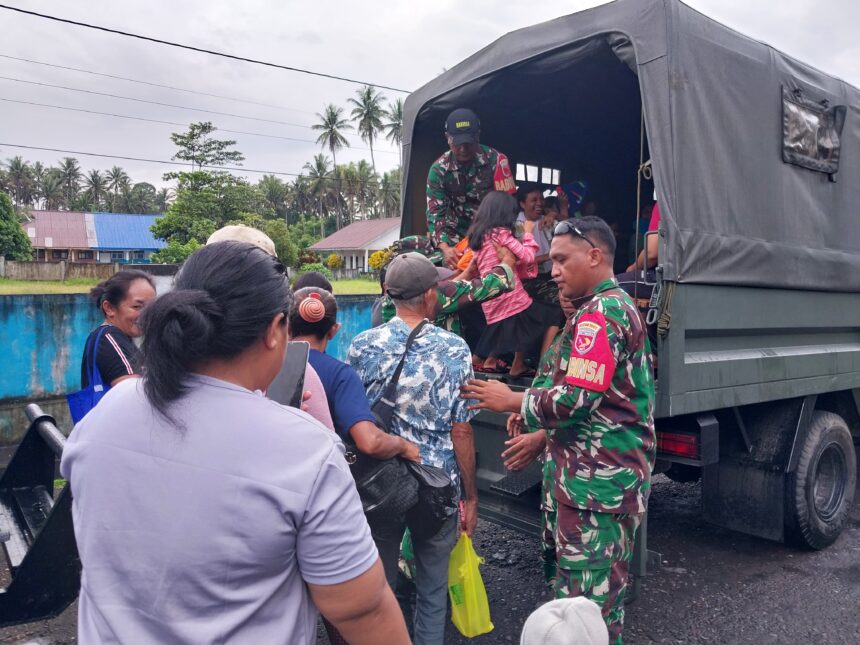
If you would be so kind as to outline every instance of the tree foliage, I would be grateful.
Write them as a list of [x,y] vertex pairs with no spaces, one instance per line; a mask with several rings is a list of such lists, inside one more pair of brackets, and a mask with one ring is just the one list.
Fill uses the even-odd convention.
[[327,267],[333,270],[342,269],[345,265],[343,258],[335,253],[331,253],[327,258],[325,263]]
[[22,228],[9,196],[0,192],[0,255],[9,260],[17,260],[24,261],[33,259],[33,250],[30,240]]
[[167,246],[152,254],[152,261],[156,263],[173,264],[180,264],[196,250],[202,246],[195,238],[192,238],[184,244],[174,239],[169,241]]
[[181,149],[171,158],[190,162],[193,170],[201,170],[203,166],[223,166],[230,162],[240,166],[245,157],[238,151],[229,149],[236,145],[236,140],[221,140],[210,136],[218,129],[210,122],[191,123],[187,132],[183,133],[172,133],[169,138]]

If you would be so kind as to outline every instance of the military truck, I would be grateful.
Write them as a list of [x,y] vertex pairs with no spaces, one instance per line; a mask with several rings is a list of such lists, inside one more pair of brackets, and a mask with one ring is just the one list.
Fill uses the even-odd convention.
[[[791,540],[816,550],[832,543],[844,528],[855,493],[857,469],[854,443],[860,435],[860,90],[718,23],[675,0],[620,0],[507,34],[415,91],[406,101],[404,113],[402,195],[402,235],[426,232],[425,189],[428,167],[445,150],[444,119],[453,108],[469,107],[481,116],[481,141],[507,154],[519,180],[536,180],[548,189],[567,181],[586,180],[598,212],[627,232],[635,230],[642,203],[654,192],[661,211],[656,286],[646,316],[656,326],[658,471],[680,481],[701,478],[704,517],[712,523],[771,540]],[[523,529],[536,526],[538,466],[524,473],[507,473],[499,457],[505,437],[503,416],[482,412],[475,421],[482,512]]]

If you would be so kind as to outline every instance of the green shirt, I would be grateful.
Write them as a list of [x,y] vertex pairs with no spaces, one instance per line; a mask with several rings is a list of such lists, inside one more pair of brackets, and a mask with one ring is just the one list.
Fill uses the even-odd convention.
[[[493,189],[510,190],[513,186],[507,159],[505,155],[488,146],[480,145],[480,149],[471,163],[462,167],[457,164],[452,152],[445,152],[430,168],[427,181],[427,220],[428,234],[435,244],[444,243],[453,246],[465,236],[480,202]],[[499,185],[495,183],[497,168],[500,168]]]
[[[458,312],[463,307],[471,303],[476,303],[485,301],[512,290],[514,285],[514,277],[511,268],[503,263],[494,267],[482,278],[469,281],[443,281],[437,284],[437,304],[434,323],[438,326],[461,336],[461,329]],[[382,305],[382,316],[383,322],[389,322],[396,314],[394,304],[390,297],[385,296]]]
[[603,282],[595,288],[593,297],[571,317],[553,346],[551,387],[533,387],[526,390],[521,412],[529,429],[546,428],[548,447],[555,465],[555,497],[557,502],[585,510],[614,513],[644,513],[656,452],[653,416],[654,386],[651,354],[644,323],[630,297],[619,289],[614,278]]

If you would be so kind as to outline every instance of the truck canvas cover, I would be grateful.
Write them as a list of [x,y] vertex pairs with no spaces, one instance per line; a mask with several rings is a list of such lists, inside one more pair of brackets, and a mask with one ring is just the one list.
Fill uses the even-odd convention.
[[634,211],[636,170],[640,154],[640,117],[647,133],[646,160],[650,154],[665,236],[664,279],[679,282],[852,292],[860,292],[860,90],[726,27],[675,0],[622,0],[507,34],[413,93],[405,103],[403,150],[403,234],[426,230],[424,191],[428,167],[445,149],[443,127],[446,114],[455,107],[472,107],[482,118],[482,142],[509,154],[513,159],[540,159],[561,169],[565,179],[568,157],[588,156],[598,167],[615,169],[635,187],[625,199],[626,211]]

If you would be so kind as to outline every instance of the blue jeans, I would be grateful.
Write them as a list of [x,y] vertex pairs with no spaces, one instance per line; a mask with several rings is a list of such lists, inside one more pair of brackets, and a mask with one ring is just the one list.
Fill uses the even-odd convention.
[[[413,539],[416,567],[416,602],[414,622],[406,615],[406,621],[413,624],[413,645],[443,645],[447,604],[448,566],[450,555],[458,537],[457,526],[460,515],[456,514],[447,521],[435,536],[423,540]],[[405,529],[405,519],[371,523],[370,528],[381,558],[387,579],[392,589],[396,588],[400,547]]]

